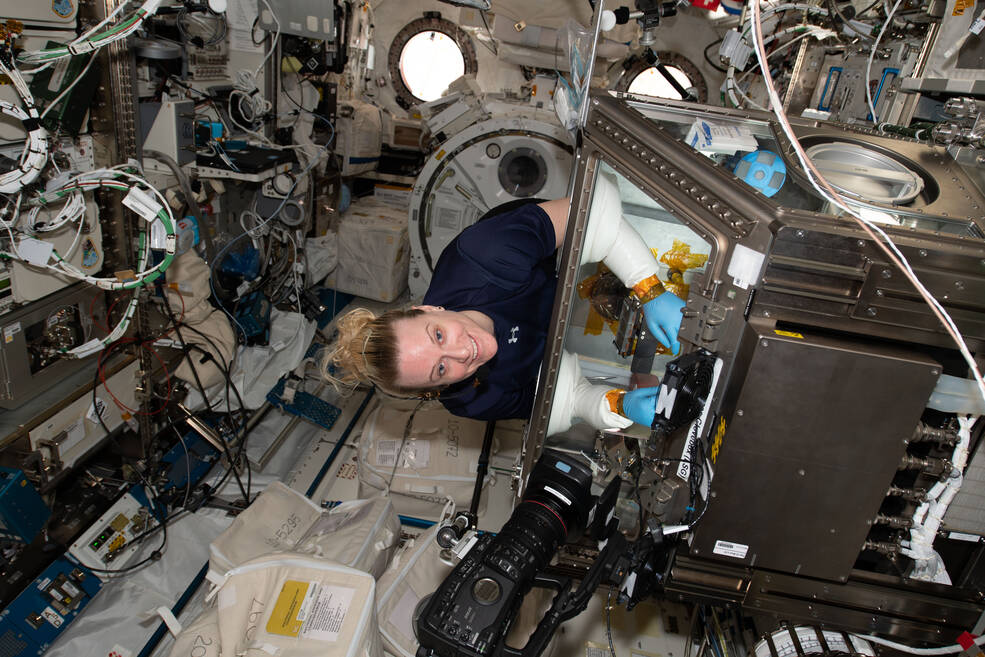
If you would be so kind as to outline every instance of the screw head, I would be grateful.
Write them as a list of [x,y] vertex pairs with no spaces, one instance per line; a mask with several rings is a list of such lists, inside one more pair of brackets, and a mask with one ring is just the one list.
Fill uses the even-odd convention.
[[876,316],[878,311],[875,307],[868,307],[866,310],[866,314],[871,317],[875,317]]
[[889,268],[881,270],[881,274],[882,278],[887,279],[891,278],[892,276],[892,272]]

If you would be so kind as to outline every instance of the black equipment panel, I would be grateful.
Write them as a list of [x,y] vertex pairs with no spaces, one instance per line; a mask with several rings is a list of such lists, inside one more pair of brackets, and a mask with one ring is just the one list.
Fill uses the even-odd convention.
[[744,383],[728,413],[730,417],[714,466],[715,476],[711,484],[712,502],[696,530],[690,553],[728,562],[841,581],[847,579],[871,527],[873,517],[893,479],[906,446],[940,374],[940,364],[923,355],[894,348],[795,332],[767,330],[750,325],[743,338],[744,350],[752,352]]

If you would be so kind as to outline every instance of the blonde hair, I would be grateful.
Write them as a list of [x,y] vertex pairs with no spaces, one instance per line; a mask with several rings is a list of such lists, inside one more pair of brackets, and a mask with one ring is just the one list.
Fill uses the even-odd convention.
[[397,384],[398,371],[397,362],[397,341],[394,325],[397,321],[418,316],[425,311],[419,309],[391,310],[379,316],[366,309],[360,308],[350,311],[337,320],[338,337],[335,346],[326,355],[322,362],[321,369],[323,377],[337,388],[344,386],[350,387],[360,383],[374,385],[391,395],[400,396],[429,396],[435,389],[408,388]]

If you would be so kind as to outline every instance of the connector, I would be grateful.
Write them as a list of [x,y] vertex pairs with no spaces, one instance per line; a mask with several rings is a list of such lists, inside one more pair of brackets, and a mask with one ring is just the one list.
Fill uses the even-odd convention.
[[163,208],[152,196],[137,187],[132,187],[122,201],[124,205],[149,222],[154,221]]
[[746,44],[737,30],[731,29],[725,35],[719,49],[719,56],[722,62],[730,65],[741,71],[744,70],[753,51],[751,47]]

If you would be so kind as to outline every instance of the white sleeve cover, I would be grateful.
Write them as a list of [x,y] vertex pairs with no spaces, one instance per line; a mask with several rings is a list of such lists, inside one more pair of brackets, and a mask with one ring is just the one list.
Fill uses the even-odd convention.
[[622,206],[617,183],[610,174],[600,174],[597,179],[590,210],[581,263],[602,261],[629,288],[660,271],[658,263],[640,235],[623,217]]
[[580,418],[596,429],[604,429],[614,427],[625,428],[633,424],[631,420],[611,411],[604,395],[612,388],[602,385],[592,385],[582,376],[577,356],[564,350],[560,363],[552,408],[547,432],[548,436],[565,431],[572,426],[574,418]]

